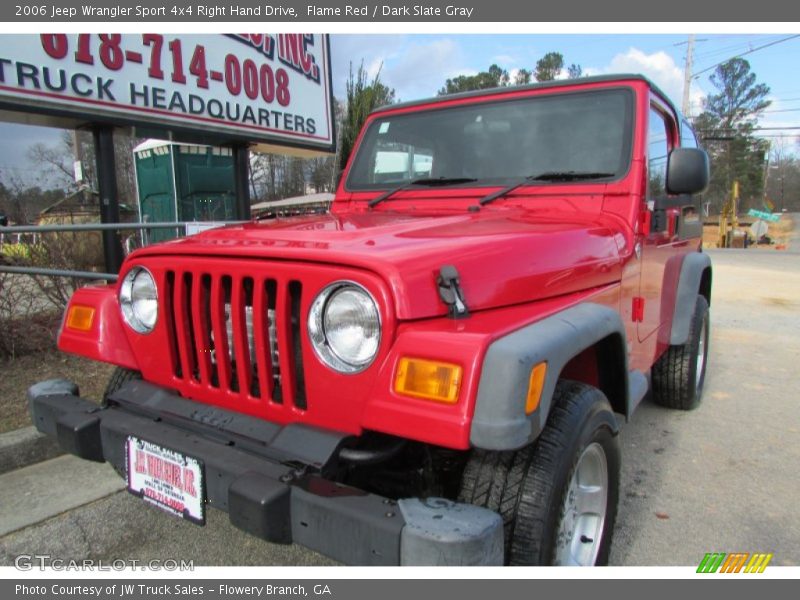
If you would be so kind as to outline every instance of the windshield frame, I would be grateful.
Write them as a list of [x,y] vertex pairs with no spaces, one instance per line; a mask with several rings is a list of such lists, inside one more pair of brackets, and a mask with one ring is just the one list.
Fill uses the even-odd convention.
[[[431,102],[442,102],[442,106],[431,104],[415,104],[413,108],[403,109],[395,113],[390,105],[369,118],[367,127],[359,139],[348,165],[347,175],[343,182],[344,191],[351,193],[363,193],[389,190],[403,183],[402,180],[380,183],[353,186],[351,180],[358,163],[359,156],[370,135],[386,120],[394,120],[424,112],[454,111],[474,106],[525,101],[543,97],[552,98],[616,91],[625,93],[627,108],[624,117],[624,126],[628,133],[622,137],[624,164],[615,176],[596,180],[560,181],[540,181],[532,180],[523,186],[587,185],[606,184],[621,181],[627,177],[632,167],[637,111],[636,91],[634,86],[623,84],[595,85],[582,89],[567,89],[561,90],[554,88],[515,92],[513,87],[498,93],[487,90],[487,96],[476,96],[453,104],[447,103],[448,98],[436,99]],[[517,178],[511,177],[489,179],[479,178],[475,182],[436,187],[437,190],[449,190],[461,188],[491,188],[502,187],[513,182]],[[430,188],[423,188],[426,192],[430,192]]]

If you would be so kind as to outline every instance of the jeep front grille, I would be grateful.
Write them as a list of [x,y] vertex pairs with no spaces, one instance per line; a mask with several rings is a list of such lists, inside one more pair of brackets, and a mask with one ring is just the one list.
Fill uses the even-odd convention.
[[190,384],[235,394],[248,402],[269,402],[307,410],[300,343],[300,301],[302,289],[300,282],[245,276],[222,275],[174,270],[166,273],[167,288],[163,302],[169,322],[174,376]]
[[[280,363],[277,344],[277,330],[275,319],[276,314],[274,309],[270,308],[267,311],[269,354],[273,377],[275,386],[280,386]],[[256,356],[255,335],[253,321],[253,305],[245,305],[245,325],[247,344],[247,353],[251,360]],[[232,308],[230,303],[225,303],[225,316],[227,340],[233,340],[233,331]],[[236,360],[234,344],[228,343],[228,358],[235,367]],[[213,348],[210,352],[212,364],[217,364],[216,352]],[[211,347],[215,347],[213,329],[210,335]],[[258,377],[257,370],[254,376]]]

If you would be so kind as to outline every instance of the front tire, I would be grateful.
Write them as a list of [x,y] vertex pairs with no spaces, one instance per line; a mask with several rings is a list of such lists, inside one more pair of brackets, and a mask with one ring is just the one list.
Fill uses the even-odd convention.
[[[103,395],[103,406],[108,406],[108,397],[128,382],[142,379],[140,372],[120,367],[116,367],[109,380]],[[125,469],[117,466],[114,463],[110,463],[118,475],[123,479],[127,481],[127,475]]]
[[545,429],[534,443],[519,450],[502,452],[474,450],[464,472],[459,500],[494,510],[500,514],[504,522],[505,562],[512,565],[607,565],[619,494],[620,468],[620,448],[615,417],[607,399],[598,389],[578,382],[560,381],[554,393],[553,404]]
[[671,346],[652,368],[652,388],[654,401],[660,405],[670,408],[685,410],[694,409],[700,404],[705,378],[709,344],[710,323],[708,302],[702,295],[698,295],[690,327],[689,336],[685,344]]
[[115,392],[125,384],[131,381],[142,379],[140,372],[120,367],[116,367],[108,381],[106,388],[103,395],[103,405],[106,405],[108,401],[108,397]]

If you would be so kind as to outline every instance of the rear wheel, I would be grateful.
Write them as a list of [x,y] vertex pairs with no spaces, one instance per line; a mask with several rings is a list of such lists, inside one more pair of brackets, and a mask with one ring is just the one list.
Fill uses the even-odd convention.
[[459,500],[495,510],[501,515],[504,524],[506,564],[514,565],[596,565],[607,564],[617,507],[620,472],[620,451],[615,417],[606,397],[596,388],[576,382],[562,381],[557,385],[547,425],[536,442],[519,450],[503,452],[479,450],[473,452],[464,472]]
[[708,302],[702,295],[698,295],[690,327],[689,336],[685,344],[671,346],[652,368],[652,389],[655,402],[666,407],[685,410],[694,409],[700,404],[705,378],[709,344],[710,323]]

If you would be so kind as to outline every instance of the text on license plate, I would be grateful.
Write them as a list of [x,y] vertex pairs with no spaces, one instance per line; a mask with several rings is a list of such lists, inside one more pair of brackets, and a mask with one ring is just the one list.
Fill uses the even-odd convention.
[[201,525],[205,523],[203,476],[203,466],[199,460],[184,454],[129,435],[126,442],[126,478],[128,491],[148,502],[168,512]]

